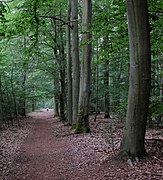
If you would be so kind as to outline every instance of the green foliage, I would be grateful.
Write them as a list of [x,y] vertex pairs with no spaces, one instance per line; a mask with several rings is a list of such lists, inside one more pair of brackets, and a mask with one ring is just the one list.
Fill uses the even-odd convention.
[[[0,87],[0,99],[2,106],[0,109],[7,109],[6,111],[12,118],[16,114],[14,106],[18,112],[18,106],[23,93],[23,77],[25,77],[25,92],[26,108],[31,109],[33,100],[37,108],[48,105],[52,107],[52,97],[54,93],[57,97],[60,93],[59,82],[59,76],[60,68],[66,68],[65,58],[67,53],[65,51],[59,65],[58,61],[59,49],[62,40],[65,49],[66,42],[65,27],[64,22],[67,18],[67,1],[63,0],[50,0],[46,1],[42,0],[15,0],[9,3],[0,2]],[[121,118],[125,117],[127,105],[129,66],[129,55],[128,40],[127,21],[125,5],[125,1],[114,0],[92,1],[92,6],[93,10],[91,28],[92,34],[93,54],[92,69],[91,104],[93,104],[95,109],[97,101],[96,95],[97,91],[97,80],[98,82],[98,109],[104,111],[104,96],[106,89],[104,85],[104,80],[105,62],[108,61],[109,83],[108,87],[110,100],[111,109],[114,113],[119,114]],[[151,33],[152,63],[152,86],[151,93],[150,116],[155,117],[162,114],[162,104],[159,98],[162,85],[161,78],[163,74],[162,66],[163,58],[162,50],[163,48],[163,25],[162,10],[163,2],[160,0],[149,0],[148,2]],[[79,15],[78,19],[79,25],[79,37],[81,37],[81,7],[79,2]],[[52,81],[56,82],[52,88]],[[56,19],[51,18],[53,15]],[[98,69],[98,78],[97,75],[97,67]],[[84,128],[79,126],[78,129]],[[80,42],[80,47],[83,45]]]
[[150,117],[156,119],[160,116],[163,116],[163,102],[160,101],[160,97],[156,96],[152,96],[149,108],[149,113]]
[[4,2],[0,2],[0,37],[6,36],[5,35],[6,23],[6,19],[5,14],[7,11],[6,4],[5,6]]

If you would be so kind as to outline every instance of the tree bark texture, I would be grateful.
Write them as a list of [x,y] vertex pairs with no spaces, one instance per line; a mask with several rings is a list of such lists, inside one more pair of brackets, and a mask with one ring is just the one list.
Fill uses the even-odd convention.
[[[70,32],[70,28],[67,24],[66,26],[66,39],[67,55],[67,84],[68,88],[67,97],[67,114],[68,124],[72,125],[72,107],[73,103],[72,102],[72,70],[71,53],[71,42],[70,44],[71,37]],[[69,0],[68,5],[68,11],[67,15],[68,15],[67,19],[68,23],[70,21],[71,9],[71,5],[70,0]]]
[[91,0],[83,0],[82,3],[82,46],[82,60],[81,71],[80,86],[79,103],[79,107],[78,120],[76,132],[89,132],[89,108],[90,90],[91,64],[92,53],[91,36],[90,28],[91,18],[91,11],[92,9],[91,4]]
[[79,85],[80,79],[79,66],[80,68],[79,61],[79,49],[78,27],[78,0],[71,0],[72,12],[72,27],[73,25],[72,34],[72,53],[73,71],[73,124],[76,124],[77,120],[78,112],[79,92]]
[[[66,104],[65,97],[65,65],[65,55],[64,50],[63,33],[63,29],[60,27],[57,29],[56,23],[54,18],[52,24],[54,31],[53,30],[54,35],[53,39],[54,43],[54,47],[53,50],[55,58],[55,60],[59,67],[59,85],[60,89],[59,96],[59,114],[61,121],[65,121],[66,120],[65,115],[65,102]],[[59,36],[56,35],[59,33]],[[60,15],[61,17],[61,12]]]
[[149,31],[149,25],[147,5],[147,0],[139,0],[135,1],[131,0],[127,0],[127,6],[128,28],[129,33],[130,55],[130,71],[129,84],[130,82],[129,89],[128,99],[127,118],[124,133],[120,148],[120,152],[127,152],[128,155],[135,157],[141,157],[145,155],[146,151],[144,145],[146,126],[148,110],[150,92],[151,70],[150,42]]
[[[59,83],[55,80],[55,76],[53,82],[52,80],[53,92],[54,92],[53,95],[53,105],[54,113],[54,117],[57,117],[59,115],[58,108],[58,102],[57,93],[55,89],[56,84],[57,84]],[[56,74],[56,73],[55,72],[55,74]]]

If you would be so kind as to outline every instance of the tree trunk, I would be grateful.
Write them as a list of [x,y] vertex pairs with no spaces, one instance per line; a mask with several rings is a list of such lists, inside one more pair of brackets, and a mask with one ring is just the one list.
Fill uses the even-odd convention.
[[54,94],[53,99],[54,113],[54,117],[58,116],[59,112],[58,114],[58,105],[55,95]]
[[72,32],[72,53],[73,71],[73,124],[76,124],[77,120],[78,112],[79,92],[79,83],[80,79],[79,68],[79,50],[78,33],[78,0],[71,0],[72,12],[72,18],[73,24],[72,22],[73,27]]
[[151,69],[150,45],[149,28],[148,14],[147,5],[147,0],[136,0],[138,1],[127,0],[127,4],[128,26],[129,32],[130,54],[130,81],[128,98],[127,119],[125,126],[123,138],[121,143],[119,156],[122,152],[126,152],[130,156],[137,157],[141,157],[145,155],[146,151],[144,145],[146,126],[148,110],[150,91]]
[[35,110],[35,101],[34,97],[32,97],[31,104],[32,112],[36,111]]
[[104,118],[110,118],[110,101],[109,97],[110,99],[109,94],[109,61],[106,59],[104,63],[105,63],[104,68],[105,68],[104,71],[104,86],[105,92],[104,107],[104,111],[105,115],[104,113]]
[[65,112],[65,84],[64,79],[65,81],[63,73],[60,72],[61,75],[60,78],[61,76],[60,81],[60,93],[59,97],[60,103],[60,118],[62,122],[66,121]]
[[[54,117],[57,117],[59,115],[58,110],[58,101],[55,88],[56,84],[58,84],[55,79],[55,76],[54,79],[52,83],[53,87],[53,93],[54,91],[53,98],[53,105],[54,113]],[[56,73],[55,72],[55,74],[56,74]]]
[[82,3],[82,45],[83,43],[82,52],[82,61],[81,72],[80,85],[79,104],[79,109],[77,126],[76,131],[78,133],[84,132],[88,132],[90,131],[89,126],[89,109],[90,91],[90,87],[91,67],[92,50],[91,39],[90,27],[91,19],[91,13],[92,9],[91,4],[91,0],[83,0]]
[[[53,53],[54,51],[55,60],[59,67],[59,84],[60,88],[59,97],[59,113],[61,121],[65,122],[64,121],[66,120],[65,115],[65,58],[64,49],[63,34],[63,30],[60,26],[57,33],[57,28],[56,23],[54,18],[53,20],[53,24],[52,24],[54,31],[54,35],[53,39],[54,43]],[[57,35],[59,32],[59,38]],[[60,15],[61,17],[61,12]]]
[[60,44],[59,55],[60,59],[59,57],[60,61],[59,66],[60,79],[59,77],[60,87],[60,115],[61,121],[65,122],[66,121],[65,112],[65,104],[66,102],[65,99],[66,101],[65,94],[66,96],[65,92],[65,88],[66,90],[65,85],[65,63],[64,65],[65,61],[65,56],[64,51],[63,36],[62,38],[63,34],[61,33],[63,33],[61,29],[60,31]]
[[99,47],[98,40],[97,38],[96,56],[97,61],[96,68],[96,74],[95,72],[96,76],[95,80],[96,79],[95,81],[96,87],[95,86],[96,91],[95,89],[96,102],[96,106],[95,113],[94,122],[96,122],[97,116],[97,115],[99,112],[99,102],[98,104],[99,98],[98,99],[99,95],[99,61],[98,63],[99,59],[99,53],[98,55],[99,51]]
[[[67,55],[67,84],[68,88],[67,97],[67,112],[68,124],[71,125],[72,125],[72,104],[73,106],[72,99],[72,71],[71,66],[72,68],[71,55],[71,42],[70,44],[71,37],[70,32],[70,28],[67,24],[66,27],[66,39]],[[71,6],[70,0],[68,2],[68,8],[67,21],[70,22]]]
[[[10,79],[11,83],[12,95],[13,101],[12,99],[13,103],[13,107],[14,115],[17,120],[19,118],[17,118],[18,114],[17,110],[17,106],[15,93],[13,81],[14,67],[14,62],[12,62],[11,76],[11,81]],[[19,124],[19,120],[18,120],[18,124]]]
[[[161,76],[160,79],[160,104],[163,104],[163,76]],[[159,114],[158,120],[160,123],[163,119],[163,114],[161,114],[160,116]],[[161,62],[160,66],[163,70],[163,62]]]

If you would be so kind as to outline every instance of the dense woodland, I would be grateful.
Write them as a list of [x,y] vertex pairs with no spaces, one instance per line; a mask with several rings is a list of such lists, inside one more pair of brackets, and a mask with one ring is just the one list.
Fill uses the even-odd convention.
[[163,0],[141,0],[133,1],[129,0],[125,1],[113,0],[84,0],[80,1],[76,0],[50,0],[46,1],[40,0],[0,0],[0,125],[1,129],[10,127],[15,124],[19,124],[19,117],[26,116],[27,113],[42,108],[54,108],[54,116],[58,116],[63,123],[71,126],[75,133],[89,132],[89,114],[94,113],[94,122],[100,112],[104,112],[104,118],[117,117],[121,120],[126,122],[123,138],[121,143],[119,156],[123,156],[123,152],[135,157],[145,156],[146,152],[144,146],[144,139],[146,128],[155,124],[161,125],[163,122],[163,16],[162,10],[163,6]]

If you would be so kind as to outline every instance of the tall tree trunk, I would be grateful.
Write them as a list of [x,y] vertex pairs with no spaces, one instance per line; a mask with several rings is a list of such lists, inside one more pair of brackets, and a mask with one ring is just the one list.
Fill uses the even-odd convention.
[[[163,76],[161,76],[160,79],[160,101],[163,102]],[[163,69],[163,63],[162,61],[160,67],[161,65],[161,69]]]
[[[70,44],[71,37],[70,32],[70,28],[67,24],[66,27],[66,39],[67,55],[67,84],[68,88],[67,99],[67,112],[68,124],[71,125],[72,125],[72,104],[73,106],[72,99],[73,99],[72,96],[72,71],[71,67],[72,69],[71,54],[71,42]],[[71,4],[70,0],[68,2],[68,8],[67,21],[70,22],[71,8]]]
[[[13,103],[13,106],[14,116],[18,119],[17,117],[18,113],[17,110],[17,106],[15,93],[13,81],[14,67],[14,63],[12,60],[12,64],[11,75],[11,80],[10,78],[11,83],[12,95],[13,101],[12,99]],[[19,120],[18,120],[18,124],[19,124]]]
[[[160,104],[163,104],[163,75],[162,77],[161,75],[159,83],[160,81],[159,85],[160,83]],[[161,114],[160,116],[159,114],[158,120],[160,123],[163,119],[163,114]],[[161,67],[163,70],[163,63],[162,61],[160,65]]]
[[66,121],[65,112],[65,76],[62,70],[60,70],[60,92],[59,96],[60,106],[60,117],[61,121],[64,121],[62,122]]
[[107,59],[103,62],[105,63],[104,66],[105,70],[104,68],[104,86],[105,92],[104,107],[104,118],[110,118],[110,101],[109,97],[110,99],[109,94],[109,61]]
[[54,117],[57,117],[59,113],[58,112],[58,103],[55,95],[53,95],[53,103],[54,113]]
[[127,0],[127,4],[128,26],[129,32],[130,54],[130,81],[128,99],[127,118],[122,141],[120,147],[120,152],[125,152],[129,155],[135,157],[141,157],[145,155],[146,151],[144,145],[146,126],[148,110],[150,91],[151,69],[150,45],[149,28],[148,14],[147,5],[147,0],[139,0],[135,1],[131,0]]
[[[58,116],[59,115],[58,108],[58,101],[55,88],[56,84],[58,84],[55,79],[55,77],[52,83],[53,89],[54,94],[53,92],[53,105],[54,113],[54,117]],[[56,73],[55,72],[55,74],[56,74]]]
[[76,131],[77,133],[84,132],[88,132],[90,131],[89,126],[89,109],[90,91],[90,87],[91,67],[92,50],[91,39],[90,27],[91,19],[91,12],[92,14],[91,0],[82,0],[82,44],[83,44],[82,51],[82,61],[81,72],[80,85],[79,104],[79,109],[77,126]]
[[73,71],[73,124],[76,124],[77,120],[78,112],[79,92],[79,84],[80,80],[79,69],[79,50],[78,33],[78,0],[71,0],[72,12],[72,18],[73,24],[72,22],[73,27],[72,32],[72,53]]
[[[59,67],[59,84],[60,88],[59,97],[59,113],[61,121],[65,121],[66,120],[65,115],[65,59],[64,48],[63,35],[63,31],[61,27],[60,26],[58,30],[56,24],[55,19],[53,19],[53,21],[52,25],[54,30],[53,34],[54,34],[53,40],[54,42],[54,46],[53,50],[55,58],[55,60]],[[59,32],[59,37],[57,36],[58,34]],[[61,14],[60,15],[61,17]]]
[[32,98],[31,103],[32,112],[36,111],[35,110],[35,100],[36,99]]
[[96,78],[95,84],[96,82],[95,91],[96,100],[96,104],[95,115],[94,120],[95,122],[97,118],[97,114],[99,113],[99,102],[98,104],[99,98],[99,61],[98,63],[99,57],[99,53],[98,55],[99,51],[99,47],[98,40],[97,40],[96,55],[97,64],[96,65],[96,74],[95,72],[96,76],[95,80]]
[[[109,88],[109,62],[108,55],[105,55],[104,68],[104,118],[110,118],[110,103]],[[104,38],[104,42],[107,46],[107,44],[109,40],[109,35],[106,35]]]
[[59,56],[60,61],[59,66],[59,71],[60,79],[59,77],[60,87],[60,115],[61,121],[64,121],[62,122],[66,121],[65,112],[65,108],[66,106],[65,107],[66,102],[65,99],[66,101],[65,94],[66,96],[65,92],[65,88],[66,90],[65,85],[65,58],[64,47],[63,36],[62,38],[63,34],[62,30],[60,30],[60,41]]

